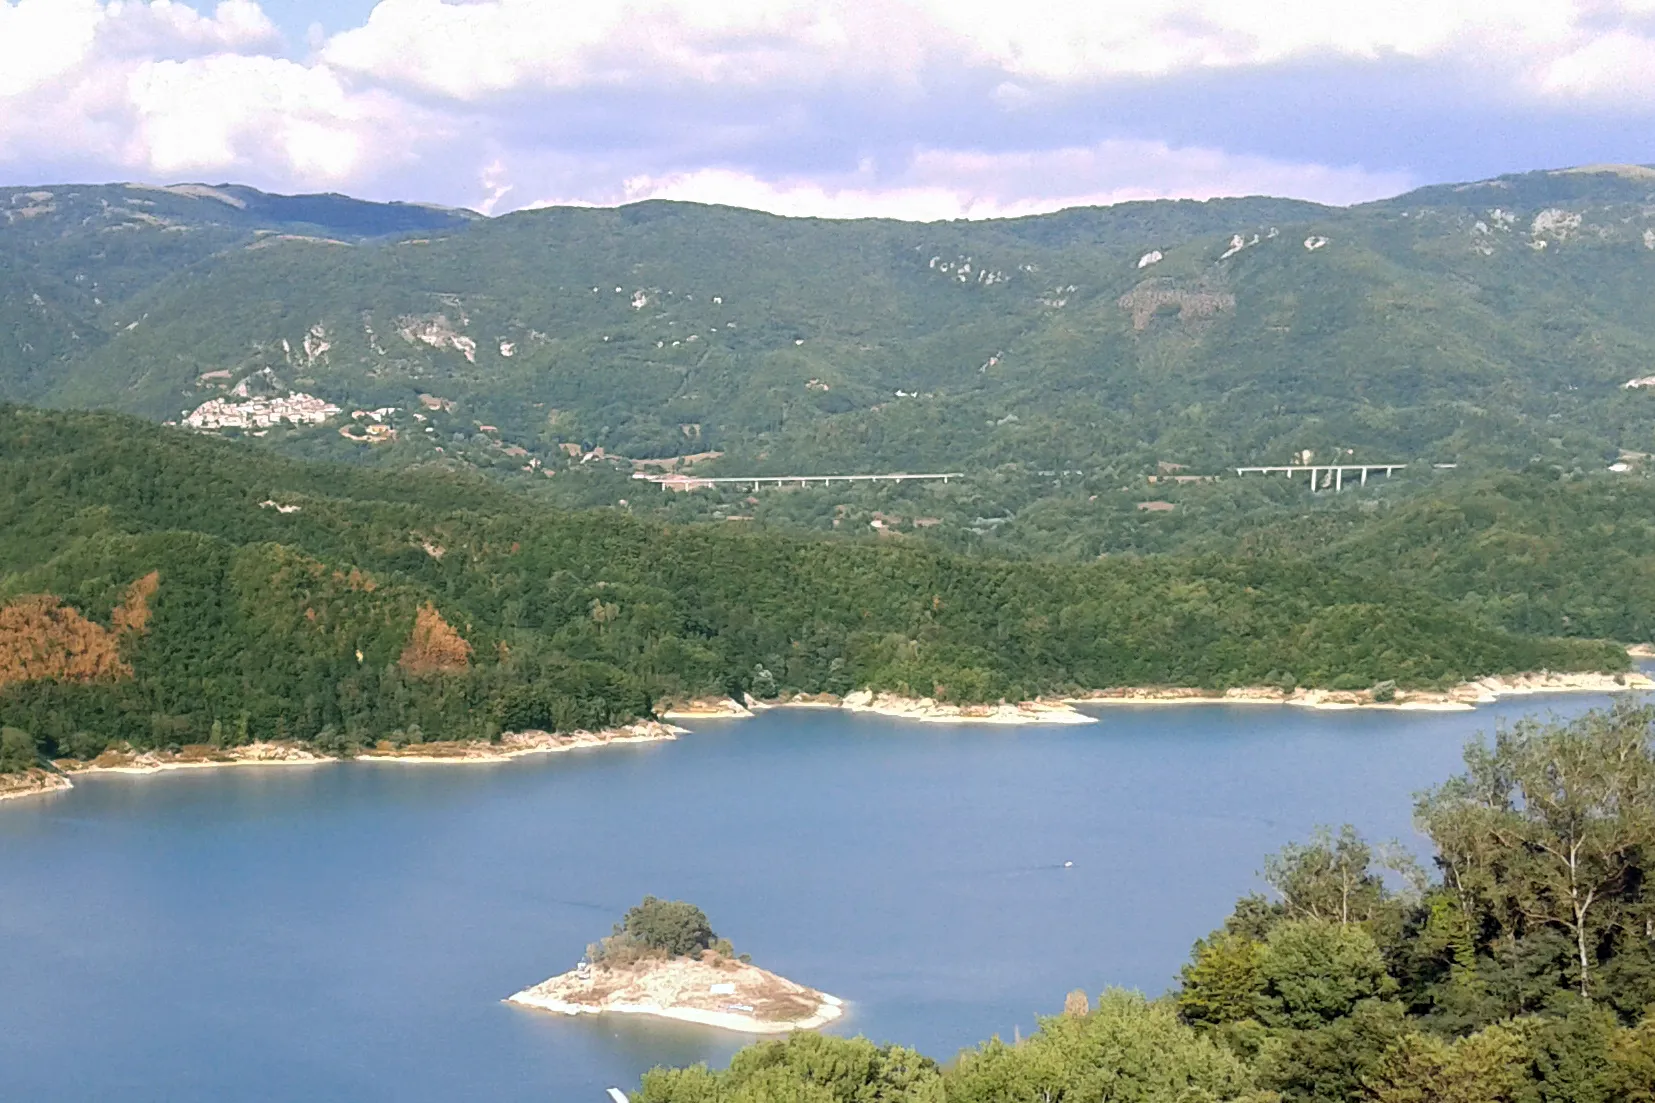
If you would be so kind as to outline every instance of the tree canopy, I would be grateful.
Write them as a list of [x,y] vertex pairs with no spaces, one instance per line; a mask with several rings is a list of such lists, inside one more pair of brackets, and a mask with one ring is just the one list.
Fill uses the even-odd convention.
[[1516,634],[1381,573],[1346,572],[1294,554],[1113,557],[1090,563],[1009,561],[903,542],[858,543],[702,526],[667,526],[612,513],[548,511],[531,496],[444,471],[405,477],[300,462],[123,418],[0,407],[0,700],[0,722],[29,733],[49,757],[89,757],[114,744],[143,749],[297,739],[334,752],[371,744],[494,738],[504,731],[601,729],[648,715],[659,701],[701,695],[836,693],[865,688],[967,704],[1122,686],[1447,686],[1472,677],[1532,670],[1624,670],[1628,658],[1610,643]]
[[698,906],[682,901],[667,901],[646,895],[640,904],[629,909],[616,932],[647,948],[672,957],[692,956],[713,947],[718,940],[705,913]]

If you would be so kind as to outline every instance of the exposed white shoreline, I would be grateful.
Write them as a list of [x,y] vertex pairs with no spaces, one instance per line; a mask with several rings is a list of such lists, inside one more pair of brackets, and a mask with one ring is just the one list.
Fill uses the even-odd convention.
[[[1073,706],[1282,705],[1333,711],[1352,710],[1462,712],[1509,697],[1572,693],[1619,693],[1655,691],[1655,680],[1638,670],[1619,674],[1541,672],[1511,676],[1493,676],[1462,684],[1446,692],[1400,690],[1391,701],[1374,701],[1368,691],[1296,690],[1287,693],[1272,687],[1243,687],[1221,692],[1179,687],[1124,687],[1066,698],[980,706],[963,706],[861,690],[839,699],[826,694],[778,701],[698,700],[667,709],[662,718],[597,732],[552,733],[533,731],[506,734],[498,743],[431,743],[422,750],[370,750],[353,756],[350,761],[423,765],[483,765],[532,756],[608,746],[675,740],[687,731],[665,720],[742,719],[775,708],[835,709],[933,724],[1072,725],[1099,722]],[[146,775],[171,771],[247,767],[330,765],[346,759],[318,754],[300,745],[262,742],[196,757],[181,757],[158,752],[108,753],[89,763],[58,761],[59,773],[42,772],[38,785],[0,788],[0,801],[16,800],[72,789],[71,775],[96,774]]]
[[741,1013],[710,1011],[693,1008],[676,1008],[646,1003],[614,1003],[598,1006],[572,1003],[537,995],[528,990],[507,998],[506,1002],[572,1016],[610,1013],[646,1015],[749,1034],[784,1034],[799,1030],[817,1029],[840,1018],[844,1013],[844,1001],[824,993],[817,1014],[803,1020],[783,1023],[762,1021]]
[[930,698],[912,699],[862,690],[846,695],[840,707],[852,713],[866,713],[927,723],[1011,725],[1054,724],[1068,725],[1097,723],[1097,719],[1080,712],[1067,702],[1033,701],[1012,704],[1004,702],[989,706],[961,706],[936,702]]
[[172,771],[240,767],[313,766],[329,765],[344,761],[444,765],[476,765],[502,762],[524,757],[615,745],[676,740],[686,729],[652,720],[598,732],[549,733],[541,731],[508,733],[497,743],[424,743],[429,752],[401,750],[368,750],[348,759],[318,754],[300,745],[259,742],[198,757],[179,757],[157,752],[126,754],[111,751],[90,763],[62,762],[58,765],[67,773],[145,775]]
[[353,761],[388,763],[450,765],[471,765],[495,763],[525,757],[616,745],[670,741],[688,733],[686,729],[658,721],[645,721],[599,732],[550,733],[542,732],[513,733],[502,737],[500,744],[458,744],[458,753],[427,753],[366,752],[355,756]]
[[1600,693],[1638,692],[1655,689],[1655,680],[1637,670],[1620,674],[1584,673],[1555,673],[1543,671],[1511,676],[1493,676],[1467,682],[1446,691],[1397,690],[1392,700],[1374,701],[1370,690],[1342,691],[1315,688],[1285,691],[1269,686],[1241,687],[1219,692],[1189,687],[1124,687],[1095,691],[1057,700],[1048,699],[992,705],[954,705],[927,698],[909,698],[863,689],[837,699],[829,695],[802,696],[770,702],[705,699],[676,707],[663,715],[686,719],[734,719],[751,717],[758,712],[783,708],[837,709],[927,723],[1011,725],[1096,723],[1098,718],[1077,710],[1076,705],[1282,705],[1332,711],[1350,710],[1464,712],[1506,697],[1579,692]]
[[239,748],[215,752],[213,757],[194,758],[173,756],[154,751],[130,753],[111,751],[90,762],[82,763],[71,760],[61,760],[56,764],[67,773],[75,775],[110,774],[147,775],[171,771],[239,767],[311,766],[330,764],[340,760],[314,753],[299,745],[258,742]]
[[731,699],[702,699],[672,707],[662,715],[669,719],[745,719],[772,709],[838,710],[904,719],[923,723],[1017,725],[1036,724],[1088,724],[1098,722],[1063,701],[1045,700],[987,705],[957,705],[926,698],[909,698],[865,689],[852,692],[841,698],[828,694],[804,695],[773,701],[760,701],[749,697],[744,704]]
[[0,802],[38,797],[65,792],[73,788],[72,780],[65,775],[40,769],[30,771],[22,775],[0,775]]
[[842,1000],[769,972],[750,963],[709,954],[704,956],[649,959],[615,967],[585,964],[516,993],[504,1002],[570,1016],[610,1012],[653,1016],[750,1034],[780,1034],[817,1028],[840,1018],[846,1009]]
[[1655,680],[1637,670],[1620,674],[1540,672],[1511,676],[1494,676],[1467,682],[1443,692],[1398,690],[1393,701],[1373,701],[1370,691],[1340,691],[1301,688],[1288,693],[1271,687],[1246,687],[1217,692],[1172,687],[1108,690],[1067,699],[1072,704],[1101,705],[1223,705],[1250,704],[1284,705],[1324,710],[1439,711],[1472,711],[1479,705],[1491,704],[1505,697],[1574,693],[1617,693],[1655,690]]
[[754,714],[753,710],[731,698],[714,699],[704,698],[686,702],[674,703],[659,715],[665,720],[727,718],[751,718]]

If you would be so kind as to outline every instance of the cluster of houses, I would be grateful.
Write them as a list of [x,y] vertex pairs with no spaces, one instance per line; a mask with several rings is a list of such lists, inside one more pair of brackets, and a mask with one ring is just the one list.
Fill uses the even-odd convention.
[[295,425],[320,424],[343,412],[341,408],[322,399],[301,392],[275,397],[254,397],[239,401],[211,399],[183,415],[183,424],[194,429],[209,430],[225,428],[252,429],[265,429],[285,421]]

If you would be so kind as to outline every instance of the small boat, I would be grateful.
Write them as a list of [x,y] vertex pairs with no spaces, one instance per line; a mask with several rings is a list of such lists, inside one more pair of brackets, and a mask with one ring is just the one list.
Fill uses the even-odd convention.
[[607,1094],[612,1103],[630,1103],[627,1095],[618,1088],[612,1087],[607,1089]]

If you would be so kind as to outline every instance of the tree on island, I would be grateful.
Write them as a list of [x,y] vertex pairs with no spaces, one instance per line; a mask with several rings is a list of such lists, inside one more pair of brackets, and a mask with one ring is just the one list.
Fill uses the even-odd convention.
[[588,948],[588,958],[592,963],[623,964],[645,957],[699,957],[710,951],[724,957],[735,957],[732,943],[717,936],[703,910],[688,902],[662,900],[647,894],[640,904],[629,909],[621,922],[616,924],[611,935]]

